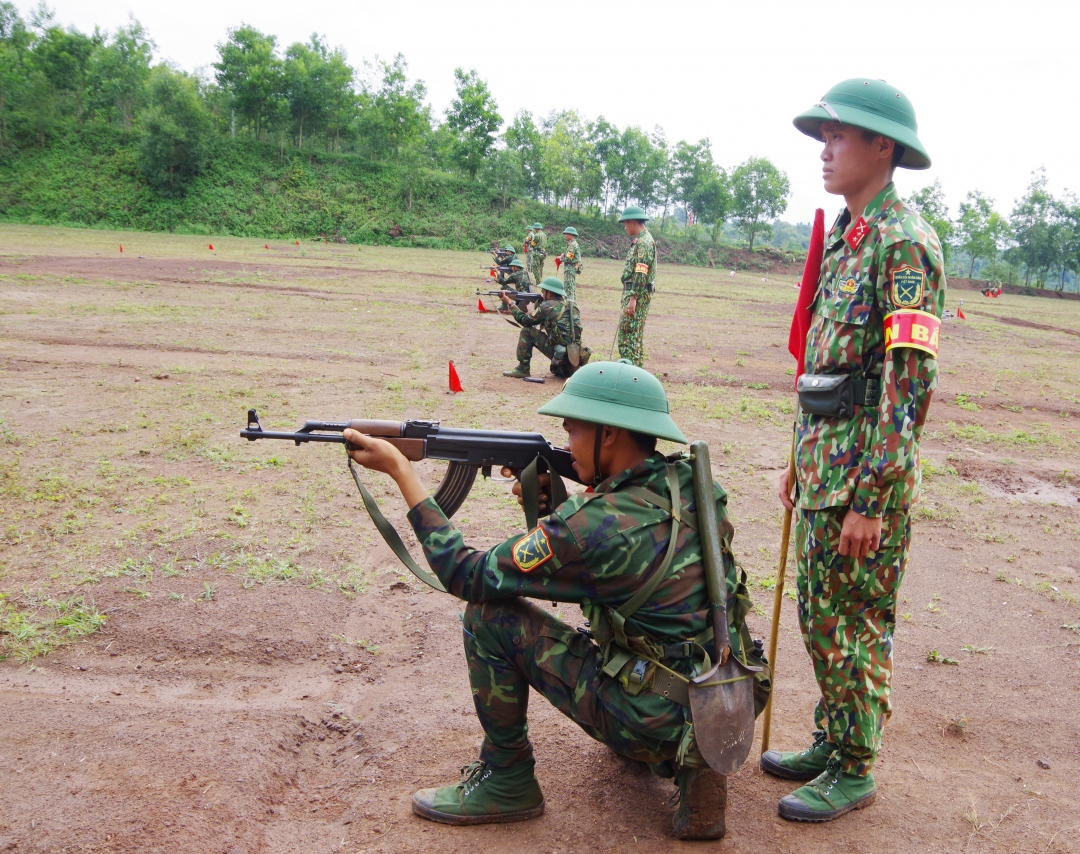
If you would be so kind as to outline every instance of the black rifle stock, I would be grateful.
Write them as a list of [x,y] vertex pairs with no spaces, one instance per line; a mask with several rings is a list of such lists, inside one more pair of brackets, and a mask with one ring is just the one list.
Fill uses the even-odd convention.
[[250,441],[265,439],[292,441],[299,445],[306,442],[327,442],[345,444],[344,430],[350,428],[366,435],[386,440],[399,449],[406,458],[414,462],[427,459],[449,462],[446,474],[432,497],[449,518],[458,510],[470,491],[478,472],[490,478],[492,468],[508,467],[516,472],[524,470],[541,456],[552,472],[575,482],[582,482],[573,467],[570,452],[553,446],[539,433],[482,430],[442,427],[438,421],[411,420],[399,421],[360,419],[339,422],[308,421],[295,433],[263,430],[256,410],[250,408],[246,428],[240,431],[240,436]]

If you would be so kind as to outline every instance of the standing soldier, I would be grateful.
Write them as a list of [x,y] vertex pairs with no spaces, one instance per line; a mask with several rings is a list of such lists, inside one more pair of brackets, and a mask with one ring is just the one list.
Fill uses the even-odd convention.
[[[790,820],[823,822],[871,804],[877,794],[872,772],[884,726],[891,713],[892,638],[899,587],[906,567],[911,539],[910,510],[920,488],[919,441],[937,378],[937,349],[946,288],[941,249],[935,230],[901,201],[892,181],[894,168],[925,169],[931,162],[918,137],[914,109],[902,92],[880,80],[853,79],[842,82],[793,122],[800,131],[825,143],[821,156],[825,191],[845,197],[846,207],[829,233],[807,338],[795,439],[797,586],[799,623],[820,690],[812,746],[798,752],[766,751],[761,760],[762,770],[785,779],[809,781],[779,802],[779,815]],[[785,507],[792,508],[787,473],[780,481],[780,498]]]
[[[726,778],[707,767],[695,740],[685,686],[702,665],[709,604],[694,498],[693,472],[684,455],[663,456],[656,451],[656,438],[685,444],[686,439],[671,418],[664,389],[653,375],[627,363],[597,362],[582,368],[539,413],[562,418],[575,471],[591,488],[552,508],[542,474],[540,503],[550,515],[525,536],[517,535],[485,552],[467,546],[462,534],[428,495],[407,459],[390,442],[345,430],[355,462],[393,477],[410,509],[408,517],[431,568],[450,593],[468,602],[462,614],[465,652],[475,709],[484,733],[478,761],[463,767],[460,782],[415,792],[413,812],[434,821],[454,825],[515,822],[541,816],[546,804],[537,778],[527,716],[530,686],[593,737],[623,756],[650,763],[658,776],[675,778],[679,805],[673,821],[673,835],[683,839],[717,839],[725,833]],[[591,629],[583,634],[527,599],[580,603]],[[719,529],[730,538],[724,489],[711,483]],[[725,551],[723,563],[731,602],[737,584],[735,560]],[[730,627],[733,639],[745,623],[739,619]]]
[[654,289],[656,270],[656,258],[655,243],[645,224],[649,218],[639,206],[629,206],[623,212],[619,219],[631,241],[621,279],[623,287],[622,310],[618,332],[618,349],[620,357],[629,360],[639,367],[643,365],[644,357],[643,341],[644,327]]
[[541,223],[536,223],[533,225],[532,250],[529,270],[535,282],[543,282],[543,274],[544,260],[546,256],[546,248],[547,236]]
[[559,257],[563,272],[563,280],[566,299],[576,303],[576,276],[581,273],[582,267],[580,260],[580,248],[577,240],[578,234],[575,227],[566,227],[563,233],[567,246],[565,252]]
[[523,243],[523,249],[524,259],[527,271],[531,271],[532,267],[532,247],[534,235],[533,225],[526,226],[526,236]]
[[578,308],[574,303],[565,301],[562,282],[554,277],[549,277],[540,285],[543,302],[530,314],[525,314],[512,299],[512,292],[504,290],[501,300],[521,327],[517,348],[518,365],[515,369],[503,372],[504,376],[515,378],[530,377],[532,352],[534,347],[551,360],[551,371],[555,376],[569,377],[576,367],[570,363],[568,348],[575,344],[579,349],[584,363],[588,361],[588,351],[580,347],[582,327]]

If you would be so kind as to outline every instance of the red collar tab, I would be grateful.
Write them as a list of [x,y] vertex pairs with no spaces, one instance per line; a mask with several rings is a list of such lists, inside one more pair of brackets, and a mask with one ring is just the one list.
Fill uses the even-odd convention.
[[860,217],[851,223],[851,227],[843,239],[851,248],[852,252],[859,248],[859,244],[863,242],[863,238],[869,233],[870,227],[866,225],[866,220]]
[[861,215],[852,225],[844,239],[848,244],[852,251],[857,250],[862,241],[869,231],[869,226],[864,218]]

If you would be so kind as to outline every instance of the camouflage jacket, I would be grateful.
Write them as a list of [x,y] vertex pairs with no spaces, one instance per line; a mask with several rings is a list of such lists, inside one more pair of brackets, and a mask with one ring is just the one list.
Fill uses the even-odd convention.
[[877,409],[857,407],[854,417],[845,419],[801,413],[796,424],[796,461],[799,507],[807,510],[847,505],[860,514],[879,518],[886,510],[908,510],[920,487],[919,441],[937,379],[937,356],[915,347],[895,346],[886,351],[885,319],[893,312],[914,309],[942,317],[946,288],[941,249],[937,235],[921,217],[904,206],[891,182],[868,206],[854,224],[846,208],[827,237],[818,292],[807,337],[804,370],[812,374],[849,373],[856,377],[881,377],[881,399]]
[[542,256],[546,256],[547,233],[541,230],[541,231],[534,232],[532,243],[532,251]]
[[506,288],[520,291],[528,291],[531,287],[532,283],[528,272],[523,269],[517,269],[512,272],[506,273],[500,270],[497,272],[495,280],[498,285],[503,286],[510,286]]
[[573,267],[576,272],[580,272],[581,265],[580,256],[580,249],[578,241],[576,239],[569,242],[565,251],[560,257],[562,263]]
[[647,286],[654,284],[656,273],[656,252],[654,239],[648,229],[644,229],[632,242],[626,258],[624,269],[621,280],[625,290],[629,290],[632,296],[640,296],[647,292]]
[[580,343],[582,328],[578,306],[560,299],[542,301],[531,314],[525,314],[517,305],[512,303],[509,308],[515,320],[524,327],[542,326],[552,343],[556,345],[568,345],[572,343]]
[[[531,532],[513,537],[485,552],[467,547],[461,533],[430,498],[413,507],[408,516],[431,568],[452,595],[472,603],[516,596],[579,604],[585,617],[596,627],[600,612],[625,604],[662,564],[672,528],[669,515],[623,490],[636,485],[668,498],[666,466],[670,460],[676,465],[682,506],[694,510],[693,476],[688,462],[655,454],[635,467],[611,476],[592,491],[573,495]],[[707,628],[709,607],[698,535],[689,526],[680,525],[675,555],[666,577],[649,601],[627,620],[627,634],[646,635],[655,643],[672,644],[701,635]],[[616,680],[604,680],[601,699],[628,725],[642,731],[682,725],[682,708],[664,698],[646,691],[634,697],[624,695]],[[717,515],[723,531],[732,531],[726,512],[726,492],[714,483]],[[690,659],[670,659],[669,665],[689,675]],[[733,561],[727,579],[730,599],[736,583]]]

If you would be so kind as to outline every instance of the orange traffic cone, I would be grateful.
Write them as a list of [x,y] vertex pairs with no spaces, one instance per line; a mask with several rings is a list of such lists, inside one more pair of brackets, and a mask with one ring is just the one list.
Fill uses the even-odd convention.
[[487,311],[480,298],[478,298],[478,311],[481,313],[486,313]]
[[454,393],[463,392],[460,380],[453,361],[452,360],[448,362],[449,370],[449,390]]

